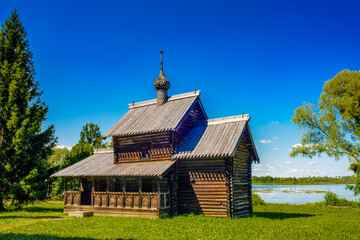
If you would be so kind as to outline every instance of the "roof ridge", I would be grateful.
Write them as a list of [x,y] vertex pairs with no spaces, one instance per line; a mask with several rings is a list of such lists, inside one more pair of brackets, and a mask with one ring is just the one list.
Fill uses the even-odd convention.
[[[200,90],[196,90],[198,91],[193,91],[191,92],[174,95],[169,97],[167,101],[172,101],[187,98],[191,97],[200,96]],[[156,104],[157,103],[157,99],[150,99],[152,100],[141,101],[143,102],[132,103],[128,104],[130,109],[147,106]]]
[[249,114],[241,114],[243,115],[238,115],[234,116],[219,118],[211,119],[200,121],[196,123],[196,126],[202,126],[219,124],[235,122],[242,121],[249,121],[250,119]]
[[114,148],[98,148],[94,149],[94,154],[105,154],[114,153]]

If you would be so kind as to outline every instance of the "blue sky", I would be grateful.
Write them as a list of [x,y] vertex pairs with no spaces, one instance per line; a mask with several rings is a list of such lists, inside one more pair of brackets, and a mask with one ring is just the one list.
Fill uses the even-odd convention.
[[1,0],[0,5],[0,23],[4,21],[16,6],[25,27],[34,57],[36,76],[44,93],[42,98],[50,107],[47,124],[55,124],[59,145],[72,146],[78,141],[82,126],[88,122],[98,123],[104,133],[126,113],[128,103],[151,99],[157,97],[153,84],[159,73],[159,49],[164,50],[164,71],[171,84],[170,95],[191,91],[195,88],[202,90],[201,99],[209,118],[214,118],[249,113],[251,117],[250,126],[262,163],[254,165],[253,175],[292,176],[330,176],[349,175],[347,159],[336,161],[325,157],[310,159],[301,158],[289,159],[290,146],[298,143],[300,134],[291,120],[295,109],[304,102],[317,103],[323,84],[344,69],[359,70],[360,60],[359,1],[150,1],[33,1]]

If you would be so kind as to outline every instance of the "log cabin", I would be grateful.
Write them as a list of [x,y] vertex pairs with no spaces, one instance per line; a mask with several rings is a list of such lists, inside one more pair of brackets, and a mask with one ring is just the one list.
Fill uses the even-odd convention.
[[251,179],[252,163],[260,161],[250,132],[249,123],[250,118],[248,114],[214,119],[208,119],[200,98],[200,90],[168,97],[170,82],[165,76],[161,59],[161,68],[160,73],[154,84],[157,94],[157,98],[152,100],[129,104],[129,110],[113,127],[104,134],[103,138],[113,137],[114,149],[95,149],[93,155],[62,170],[52,175],[54,177],[74,178],[79,179],[79,188],[75,191],[64,190],[64,212],[70,214],[74,212],[90,212],[94,215],[121,216],[156,218],[191,213],[230,218],[241,216],[252,213],[252,188]]

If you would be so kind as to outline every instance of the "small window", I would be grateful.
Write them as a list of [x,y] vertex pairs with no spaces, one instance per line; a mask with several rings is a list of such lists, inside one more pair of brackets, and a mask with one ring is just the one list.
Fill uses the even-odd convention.
[[150,151],[149,146],[145,145],[143,147],[142,145],[140,149],[141,151],[141,160],[146,160],[150,159]]
[[169,193],[160,193],[160,208],[162,209],[171,207],[170,206],[170,197]]
[[191,184],[195,184],[196,183],[195,179],[191,179],[190,182]]

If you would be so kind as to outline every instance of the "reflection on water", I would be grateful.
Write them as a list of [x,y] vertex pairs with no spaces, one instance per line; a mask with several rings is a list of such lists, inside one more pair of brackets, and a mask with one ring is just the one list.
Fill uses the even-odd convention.
[[357,199],[353,196],[353,192],[345,189],[346,185],[344,184],[339,184],[337,185],[253,185],[253,192],[259,194],[263,198],[265,202],[270,203],[287,203],[296,204],[311,203],[324,200],[323,198],[325,193],[329,191],[333,192],[342,197],[344,197],[349,200],[353,200]]

